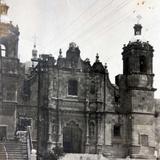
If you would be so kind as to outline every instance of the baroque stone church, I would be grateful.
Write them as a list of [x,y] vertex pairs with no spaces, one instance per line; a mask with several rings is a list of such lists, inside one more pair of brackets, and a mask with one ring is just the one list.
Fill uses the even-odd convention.
[[154,93],[156,90],[153,86],[153,80],[154,76],[153,69],[153,55],[154,49],[148,42],[142,40],[141,32],[142,28],[141,24],[135,24],[134,29],[134,38],[128,44],[123,46],[122,59],[123,57],[123,74],[115,76],[115,84],[112,84],[109,78],[109,74],[106,66],[101,63],[98,54],[95,61],[92,66],[89,59],[83,60],[81,59],[79,46],[71,42],[64,58],[60,49],[58,60],[51,55],[44,54],[39,56],[35,44],[32,54],[32,67],[26,68],[24,63],[21,63],[18,57],[18,52],[19,28],[6,20],[8,7],[5,3],[0,2],[0,14],[1,18],[0,25],[0,140],[4,139],[10,141],[16,138],[17,132],[22,131],[26,131],[28,126],[30,126],[31,138],[33,144],[33,148],[37,149],[37,155],[43,160],[47,152],[57,146],[61,147],[65,153],[79,153],[102,154],[106,157],[115,158],[124,158],[128,157],[138,159],[151,159],[155,160],[159,155],[160,143],[160,119],[159,115],[160,109],[160,104],[158,100],[154,99]]

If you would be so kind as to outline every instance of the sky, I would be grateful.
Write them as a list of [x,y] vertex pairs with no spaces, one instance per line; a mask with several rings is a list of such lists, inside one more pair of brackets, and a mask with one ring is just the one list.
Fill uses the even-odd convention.
[[[38,52],[40,54],[51,54],[56,58],[58,57],[60,48],[62,49],[64,58],[66,55],[66,51],[68,48],[70,42],[75,42],[79,47],[81,51],[81,58],[83,59],[90,58],[91,64],[94,63],[96,54],[99,53],[100,60],[103,64],[107,63],[110,78],[112,83],[114,83],[114,77],[118,74],[122,74],[122,51],[123,45],[128,43],[133,37],[133,25],[139,20],[143,27],[142,34],[146,40],[148,40],[155,50],[154,54],[153,65],[155,75],[154,82],[154,87],[158,89],[155,93],[155,98],[160,98],[160,72],[159,68],[160,54],[160,19],[159,15],[160,11],[160,0],[26,0],[28,1],[20,0],[4,0],[10,7],[8,16],[14,25],[18,24],[20,32],[19,49],[19,57],[22,62],[29,61],[32,55],[32,50],[34,42],[36,41]],[[142,18],[138,19],[137,16]]]

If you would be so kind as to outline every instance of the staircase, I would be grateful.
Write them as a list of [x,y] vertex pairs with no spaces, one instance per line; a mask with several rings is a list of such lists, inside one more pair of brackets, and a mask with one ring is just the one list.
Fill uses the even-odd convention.
[[66,154],[65,156],[60,159],[63,160],[111,160],[109,159],[108,159],[102,156],[103,155],[93,154]]
[[68,153],[70,154],[65,154],[65,156],[60,158],[60,160],[156,160],[156,158],[154,159],[133,159],[128,157],[124,158],[107,158],[100,154],[76,154]]
[[0,143],[0,160],[7,160],[7,157],[4,146]]
[[9,141],[1,142],[0,143],[0,160],[28,160],[27,149],[27,144],[26,142],[22,142],[14,140],[7,140]]

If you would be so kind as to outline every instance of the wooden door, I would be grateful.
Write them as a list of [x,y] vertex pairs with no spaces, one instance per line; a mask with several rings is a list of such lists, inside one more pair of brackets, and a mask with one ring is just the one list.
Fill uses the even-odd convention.
[[81,153],[82,137],[82,132],[78,125],[77,126],[75,122],[70,122],[65,128],[64,126],[63,133],[63,149],[65,153]]

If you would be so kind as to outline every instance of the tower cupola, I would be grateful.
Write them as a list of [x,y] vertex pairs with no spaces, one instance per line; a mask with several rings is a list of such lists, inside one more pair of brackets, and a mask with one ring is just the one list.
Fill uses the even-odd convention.
[[134,29],[134,36],[130,42],[126,45],[124,45],[122,54],[123,58],[123,74],[128,76],[128,85],[134,87],[141,87],[149,89],[152,89],[153,79],[154,74],[153,73],[153,51],[154,51],[152,46],[150,45],[148,41],[146,41],[143,39],[141,34],[142,26],[141,24],[135,24]]
[[134,35],[136,36],[137,35],[141,35],[142,27],[142,25],[140,24],[135,24],[134,29]]
[[135,24],[134,29],[134,38],[126,45],[124,45],[122,54],[123,56],[123,70],[124,74],[130,74],[134,73],[145,74],[153,74],[152,66],[152,62],[153,52],[154,51],[152,46],[150,45],[148,41],[143,40],[141,33],[142,27],[142,25],[140,24]]

